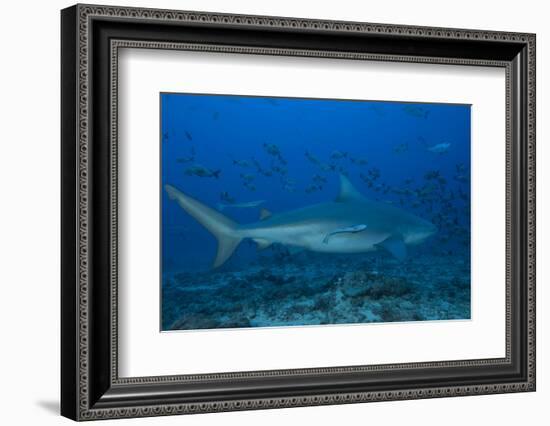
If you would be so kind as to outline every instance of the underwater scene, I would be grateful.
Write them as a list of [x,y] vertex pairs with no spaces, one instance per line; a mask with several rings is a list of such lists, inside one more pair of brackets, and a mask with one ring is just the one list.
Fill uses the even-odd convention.
[[470,149],[471,107],[464,104],[449,104],[172,93],[160,93],[161,190],[161,331],[235,328],[297,326],[470,319]]

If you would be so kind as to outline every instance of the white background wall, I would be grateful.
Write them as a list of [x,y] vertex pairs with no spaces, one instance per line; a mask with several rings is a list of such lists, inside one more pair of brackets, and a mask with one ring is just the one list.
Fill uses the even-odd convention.
[[[59,392],[59,92],[59,10],[72,4],[61,0],[42,1],[5,2],[2,6],[0,65],[0,279],[0,420],[5,425],[27,424],[32,425],[69,424],[67,420],[58,416]],[[549,340],[550,317],[546,311],[550,304],[547,284],[549,276],[550,236],[548,228],[550,168],[545,169],[550,153],[546,140],[549,129],[545,119],[550,113],[548,86],[550,71],[550,30],[543,0],[513,1],[505,0],[448,2],[424,0],[364,1],[339,0],[333,2],[285,0],[210,0],[106,1],[102,4],[120,4],[137,6],[391,23],[533,32],[537,33],[538,181],[537,239],[538,247],[538,389],[536,393],[306,408],[148,419],[119,420],[120,424],[172,424],[205,425],[354,424],[463,425],[492,423],[501,425],[548,424],[550,396]]]

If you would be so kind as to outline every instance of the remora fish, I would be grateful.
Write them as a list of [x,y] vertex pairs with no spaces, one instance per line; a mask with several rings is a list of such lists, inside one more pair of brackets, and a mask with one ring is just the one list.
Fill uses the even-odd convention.
[[[260,221],[248,224],[238,224],[217,211],[201,203],[170,185],[164,185],[168,195],[218,239],[217,253],[213,266],[218,268],[229,258],[243,239],[249,238],[256,242],[261,249],[275,243],[326,253],[358,253],[372,251],[383,248],[400,260],[405,259],[407,254],[406,245],[418,244],[436,232],[436,227],[431,223],[393,206],[369,200],[362,196],[345,176],[340,175],[340,192],[337,198],[332,202],[317,204],[295,210],[273,215],[266,210],[262,210]],[[367,228],[361,232],[346,232],[333,234],[329,244],[324,243],[325,237],[329,234],[344,228],[356,226],[364,223]]]
[[218,208],[221,212],[222,211],[226,208],[230,207],[235,208],[254,208],[259,206],[264,203],[265,203],[265,200],[258,200],[256,201],[245,202],[239,203],[232,203],[230,204],[218,203]]
[[343,233],[355,233],[363,231],[368,227],[364,224],[360,224],[358,225],[352,226],[339,229],[336,230],[331,232],[332,233],[327,234],[323,240],[323,243],[328,244],[329,240],[332,235]]

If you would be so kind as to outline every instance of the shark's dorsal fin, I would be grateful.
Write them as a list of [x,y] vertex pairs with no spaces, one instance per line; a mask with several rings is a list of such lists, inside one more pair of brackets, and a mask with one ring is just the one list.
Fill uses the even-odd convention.
[[364,198],[356,189],[346,176],[340,173],[340,191],[335,201],[338,202],[346,202],[356,200],[364,200]]
[[260,220],[264,220],[272,216],[272,213],[268,210],[264,208],[263,207],[260,211]]

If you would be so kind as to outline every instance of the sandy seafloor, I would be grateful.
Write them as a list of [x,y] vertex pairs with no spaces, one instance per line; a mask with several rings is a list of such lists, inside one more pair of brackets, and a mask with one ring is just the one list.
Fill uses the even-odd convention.
[[435,254],[420,250],[411,253],[406,261],[400,262],[380,252],[358,255],[328,255],[305,252],[290,254],[287,250],[269,250],[254,261],[241,267],[236,265],[217,270],[166,274],[163,279],[162,330],[179,330],[336,324],[343,324],[470,319],[470,274],[469,255],[446,252]]

